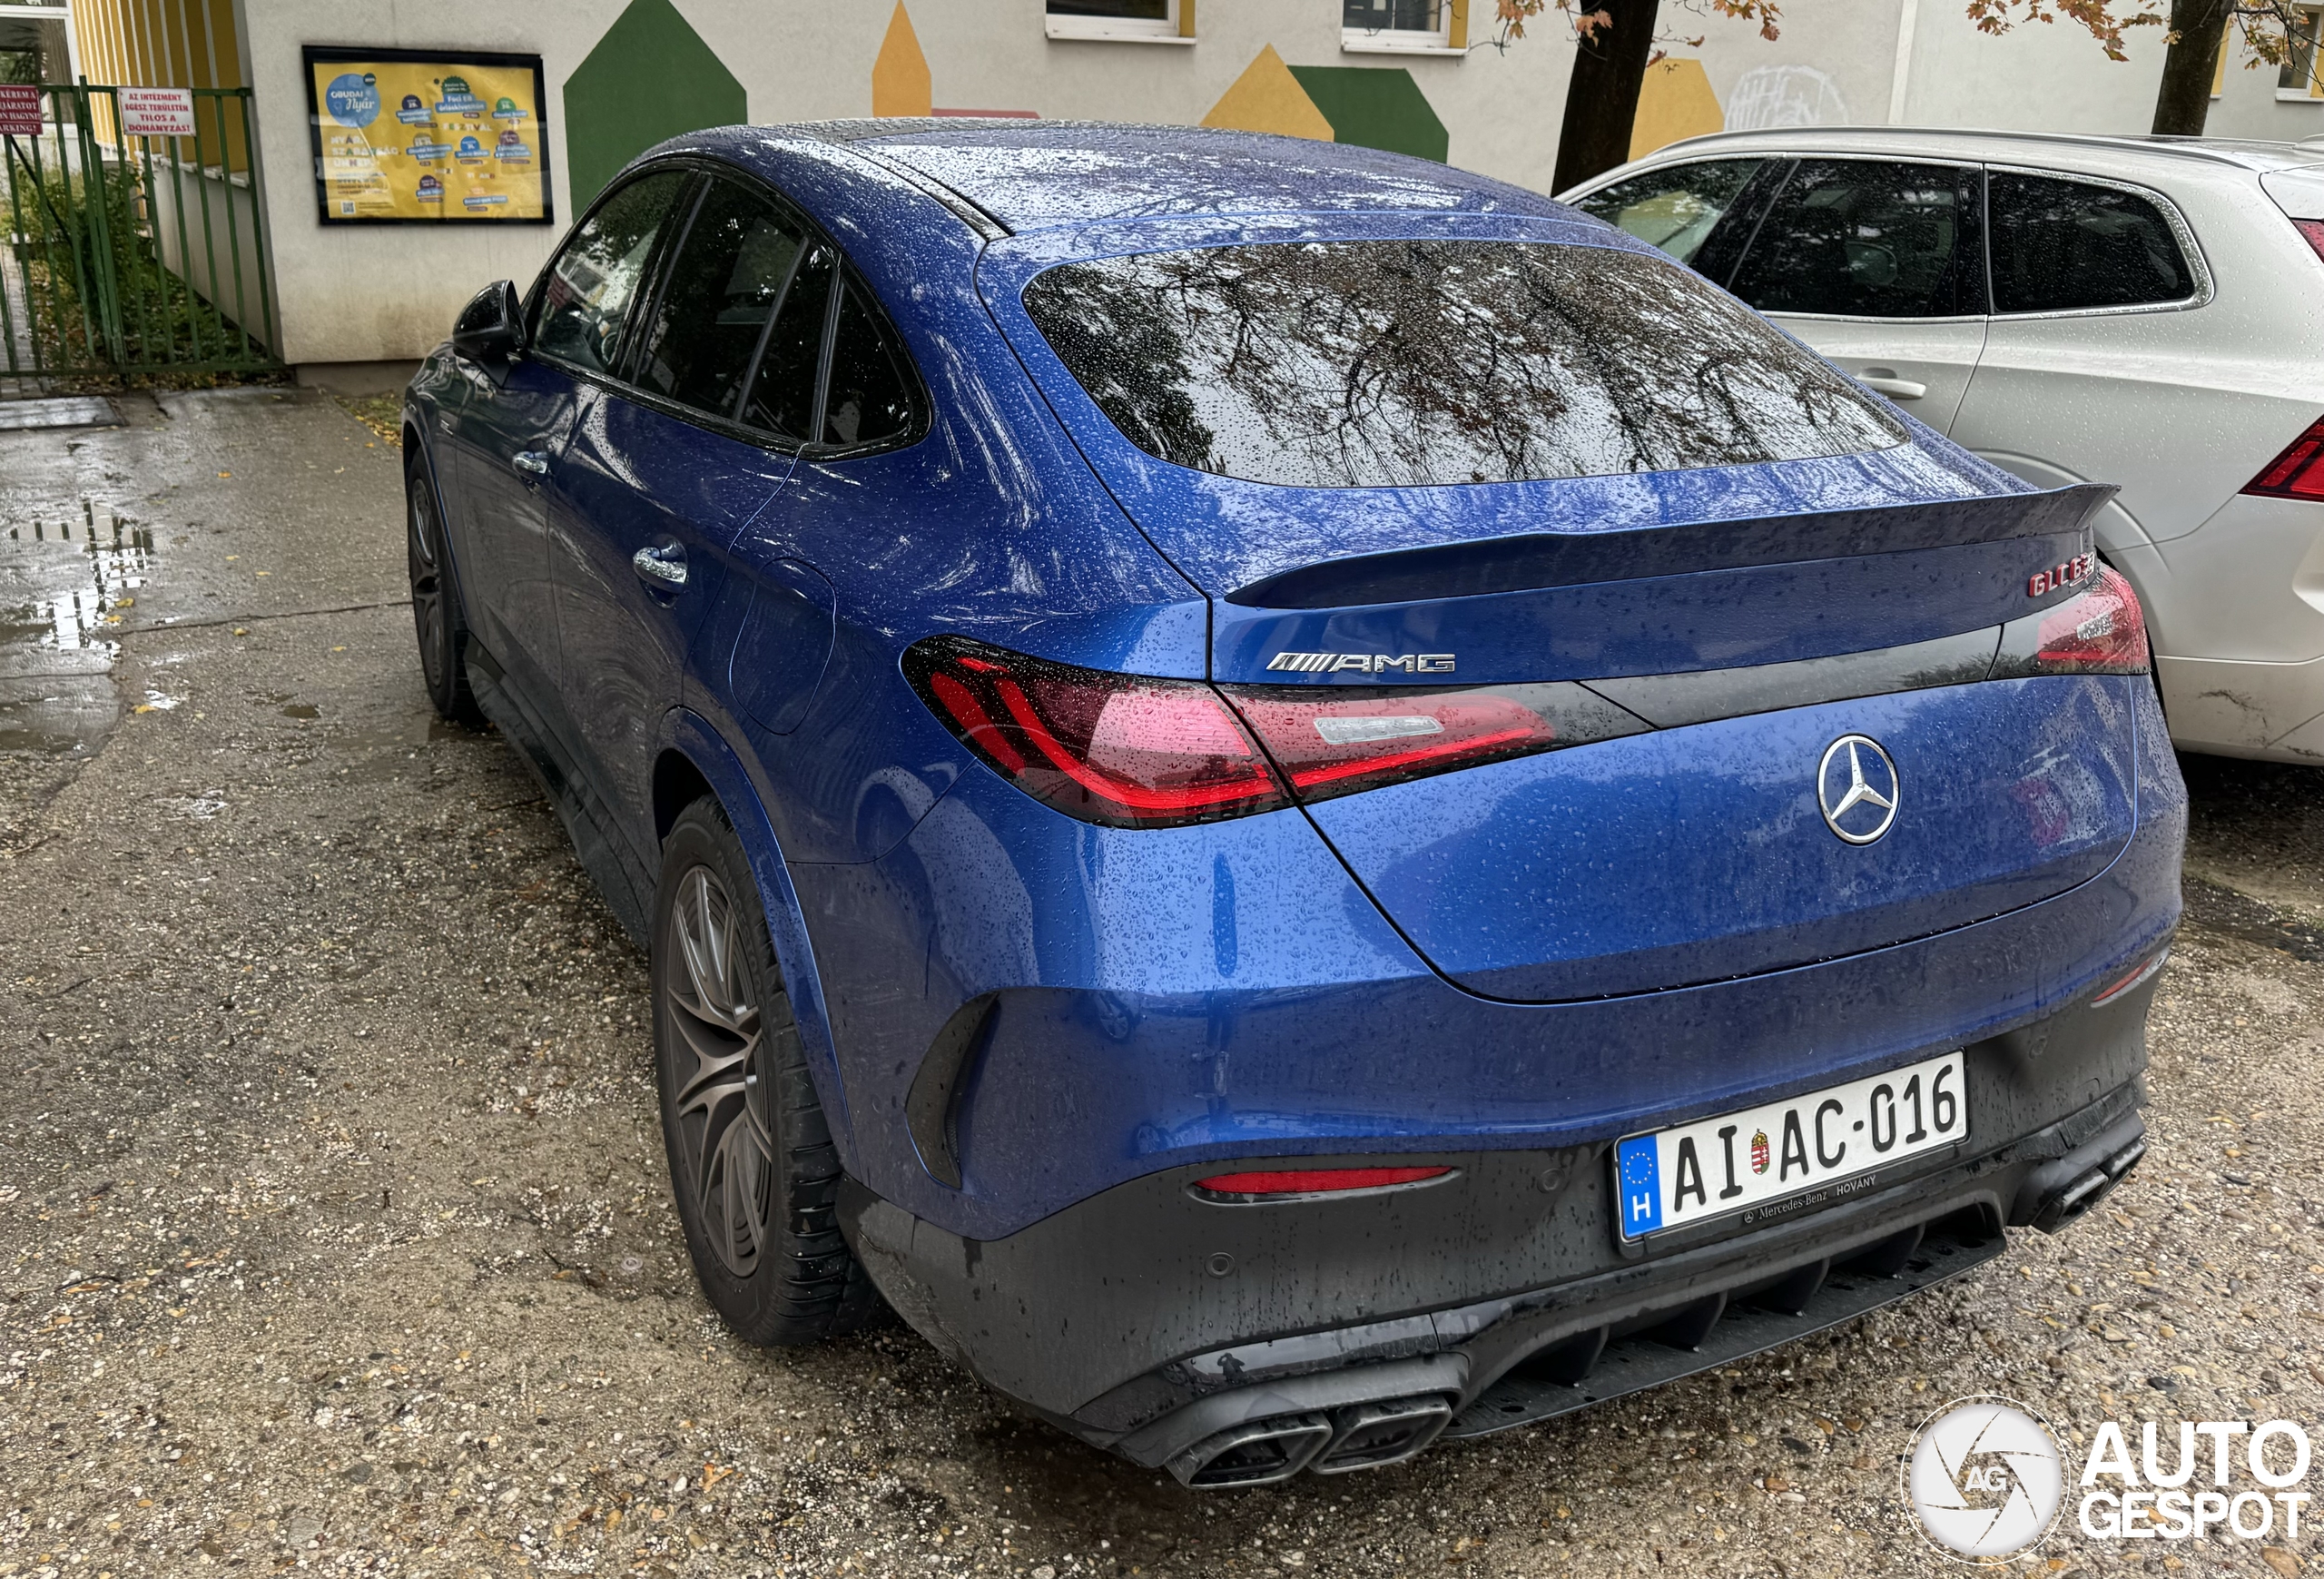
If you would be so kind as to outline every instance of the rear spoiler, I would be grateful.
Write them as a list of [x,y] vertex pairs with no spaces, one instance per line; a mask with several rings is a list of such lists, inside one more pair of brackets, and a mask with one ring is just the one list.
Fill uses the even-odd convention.
[[1272,575],[1226,595],[1228,604],[1283,609],[1321,608],[1469,597],[1777,564],[1851,558],[2060,534],[2080,529],[2118,490],[2111,484],[2077,484],[2054,490],[1619,531],[1585,530],[1501,537],[1324,562]]
[[2260,182],[2266,193],[2290,219],[2316,221],[2324,220],[2324,163],[2270,172],[2262,175]]

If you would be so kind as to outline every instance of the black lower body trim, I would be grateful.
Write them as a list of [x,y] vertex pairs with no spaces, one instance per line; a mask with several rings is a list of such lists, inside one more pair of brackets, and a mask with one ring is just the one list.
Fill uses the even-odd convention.
[[[1547,1418],[1739,1360],[1907,1298],[1995,1257],[2006,1247],[2001,1225],[1990,1212],[1974,1209],[1929,1226],[1910,1228],[1838,1268],[1813,1263],[1818,1287],[1806,1291],[1799,1278],[1737,1298],[1720,1292],[1655,1317],[1655,1327],[1619,1338],[1607,1327],[1593,1328],[1543,1349],[1511,1368],[1457,1415],[1443,1435],[1448,1438],[1476,1436]],[[1900,1258],[1894,1271],[1882,1270],[1883,1260]]]
[[629,938],[642,950],[647,947],[648,925],[655,873],[645,870],[630,851],[612,814],[556,740],[555,735],[489,652],[471,636],[464,653],[470,687],[481,710],[513,746],[556,810],[578,857]]

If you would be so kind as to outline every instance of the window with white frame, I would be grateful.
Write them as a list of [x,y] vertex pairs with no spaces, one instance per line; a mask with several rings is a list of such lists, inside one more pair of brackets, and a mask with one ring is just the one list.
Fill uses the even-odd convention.
[[2287,40],[2287,54],[2280,70],[2277,98],[2300,100],[2324,99],[2324,82],[2319,82],[2319,36],[2324,36],[2324,8],[2302,8],[2292,12],[2293,20]]
[[1170,44],[1193,44],[1194,0],[1046,0],[1046,34],[1049,38]]
[[1343,21],[1343,49],[1354,52],[1405,52],[1446,53],[1465,49],[1466,0],[1341,0]]

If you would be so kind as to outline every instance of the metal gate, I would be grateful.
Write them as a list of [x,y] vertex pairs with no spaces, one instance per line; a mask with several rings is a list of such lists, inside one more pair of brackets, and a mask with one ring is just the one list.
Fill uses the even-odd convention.
[[192,89],[194,127],[190,136],[128,136],[116,87],[42,84],[46,124],[39,135],[8,135],[0,171],[11,245],[0,262],[0,376],[25,379],[266,371],[281,367],[267,274],[249,89]]

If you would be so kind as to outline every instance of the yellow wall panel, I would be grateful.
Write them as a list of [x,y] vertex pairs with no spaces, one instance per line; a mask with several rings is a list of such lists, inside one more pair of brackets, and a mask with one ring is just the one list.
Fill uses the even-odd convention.
[[931,71],[904,5],[899,0],[872,72],[872,115],[925,117],[932,113],[932,93]]
[[1724,113],[1699,58],[1673,58],[1658,63],[1647,69],[1634,120],[1629,158],[1635,159],[1674,142],[1723,130]]
[[1207,127],[1275,133],[1328,142],[1335,139],[1333,128],[1272,45],[1264,48],[1199,123]]

